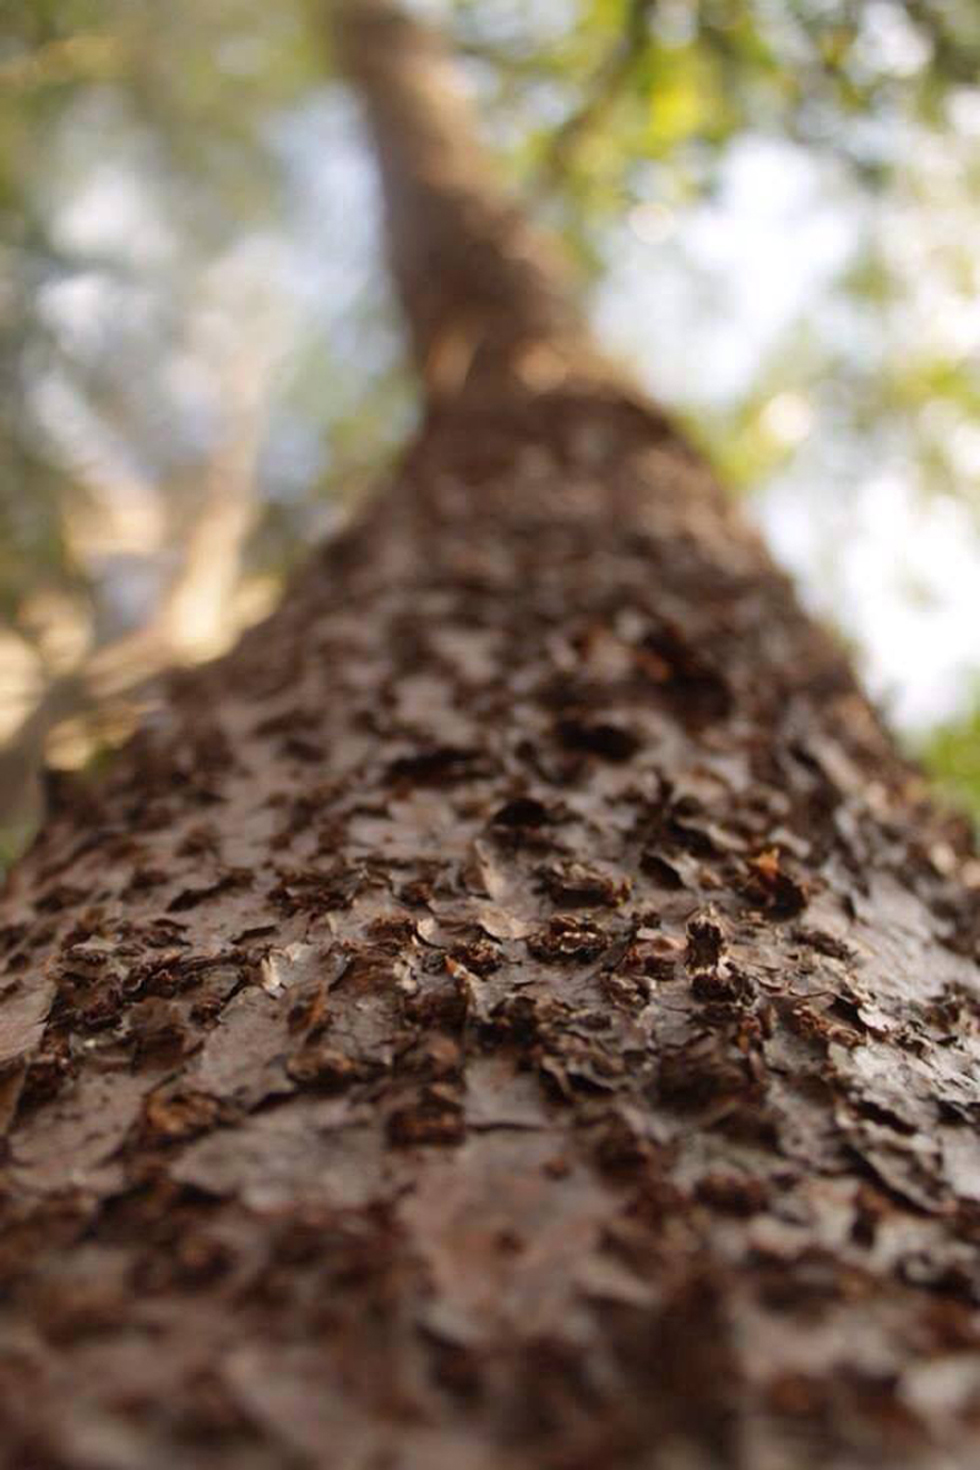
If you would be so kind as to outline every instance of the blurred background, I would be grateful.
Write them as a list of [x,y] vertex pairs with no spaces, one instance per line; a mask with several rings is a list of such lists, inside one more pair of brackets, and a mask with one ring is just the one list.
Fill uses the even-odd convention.
[[[10,860],[38,821],[39,760],[70,769],[101,760],[128,733],[147,699],[142,686],[163,666],[213,657],[274,605],[286,576],[311,543],[337,525],[411,430],[418,408],[382,263],[377,188],[354,102],[333,77],[319,0],[0,0],[0,864]],[[605,343],[684,422],[798,579],[806,602],[835,623],[902,738],[956,802],[980,814],[980,4],[963,0],[415,0],[454,39],[488,139],[538,214],[564,235],[581,264],[590,312]]]

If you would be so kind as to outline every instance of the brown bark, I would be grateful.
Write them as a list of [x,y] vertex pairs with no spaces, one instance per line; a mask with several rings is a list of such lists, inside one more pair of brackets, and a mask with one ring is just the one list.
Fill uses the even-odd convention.
[[352,32],[347,55],[373,108],[392,206],[394,249],[422,361],[462,322],[475,323],[467,368],[440,380],[425,430],[354,528],[319,554],[276,615],[222,662],[176,680],[166,716],[129,746],[98,793],[54,815],[8,887],[0,932],[0,1116],[7,1133],[0,1199],[0,1461],[19,1470],[267,1470],[271,1467],[410,1470],[969,1467],[980,1452],[980,1079],[976,898],[958,875],[969,854],[927,806],[829,638],[815,628],[697,459],[659,416],[585,364],[535,244],[474,170],[437,179],[444,101],[413,72],[428,43],[407,32],[369,64]]
[[531,229],[521,210],[499,190],[489,161],[478,146],[468,108],[457,90],[449,61],[434,37],[380,0],[360,4],[347,2],[340,37],[343,62],[366,102],[386,197],[390,261],[410,328],[416,363],[432,402],[470,392],[535,389],[560,381],[572,370],[578,378],[596,369],[594,350],[572,301],[565,265],[555,243]]

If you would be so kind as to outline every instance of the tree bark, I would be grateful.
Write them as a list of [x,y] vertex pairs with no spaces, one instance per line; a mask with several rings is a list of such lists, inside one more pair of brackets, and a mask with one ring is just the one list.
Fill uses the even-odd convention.
[[0,1188],[0,1455],[10,1470],[302,1470],[508,1470],[969,1467],[980,1453],[980,1002],[975,862],[959,832],[930,809],[830,638],[803,616],[786,581],[666,419],[601,365],[566,297],[550,253],[490,182],[430,37],[377,4],[348,12],[343,55],[366,100],[384,171],[393,259],[431,399],[424,429],[355,526],[317,555],[276,614],[218,664],[177,677],[164,715],[127,747],[99,790],[55,812],[7,887],[0,931],[0,1125],[7,1133]]

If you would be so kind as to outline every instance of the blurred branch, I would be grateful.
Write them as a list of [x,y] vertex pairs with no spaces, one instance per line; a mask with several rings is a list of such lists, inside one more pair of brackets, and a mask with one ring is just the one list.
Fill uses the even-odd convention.
[[29,715],[0,750],[0,872],[21,851],[44,816],[47,764],[54,738],[67,731],[69,740],[58,739],[58,763],[78,764],[127,737],[152,698],[152,683],[170,666],[215,656],[238,630],[231,611],[245,548],[256,514],[255,468],[264,426],[263,405],[268,401],[269,353],[257,351],[237,363],[228,380],[227,430],[205,470],[197,477],[202,488],[201,503],[188,536],[181,565],[149,625],[96,649],[71,673],[54,679]]
[[12,57],[0,64],[0,86],[8,90],[27,91],[48,85],[84,81],[102,81],[119,75],[123,70],[123,48],[118,37],[89,33],[51,40],[38,48]]
[[209,656],[219,651],[228,638],[230,605],[238,582],[245,546],[257,516],[256,467],[265,426],[272,363],[269,354],[256,350],[242,357],[227,374],[227,431],[204,476],[204,499],[188,538],[182,571],[166,595],[159,616],[172,651],[183,658]]
[[932,48],[932,64],[944,78],[966,86],[976,87],[980,78],[980,26],[974,17],[971,35],[956,34],[955,13],[947,14],[943,8],[932,5],[926,0],[905,0],[904,7],[909,20],[927,36]]
[[657,0],[630,0],[624,31],[596,70],[582,106],[561,124],[553,136],[542,166],[542,179],[548,185],[553,185],[565,171],[585,135],[601,123],[627,83],[633,70],[645,52],[649,37],[649,21]]

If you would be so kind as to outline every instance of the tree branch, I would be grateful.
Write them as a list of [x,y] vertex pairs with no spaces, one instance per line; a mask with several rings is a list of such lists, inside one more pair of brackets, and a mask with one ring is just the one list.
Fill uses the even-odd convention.
[[544,185],[552,187],[566,170],[584,136],[602,121],[620,94],[647,45],[649,17],[654,8],[655,0],[631,0],[624,31],[597,69],[584,102],[555,132],[547,151],[541,172]]
[[560,381],[574,368],[578,376],[593,352],[573,301],[568,271],[555,244],[530,227],[503,191],[477,141],[473,112],[459,91],[442,45],[427,29],[383,0],[350,0],[339,8],[336,24],[343,66],[364,102],[377,150],[385,195],[390,261],[411,330],[416,360],[431,399],[451,396],[478,383],[538,387]]

